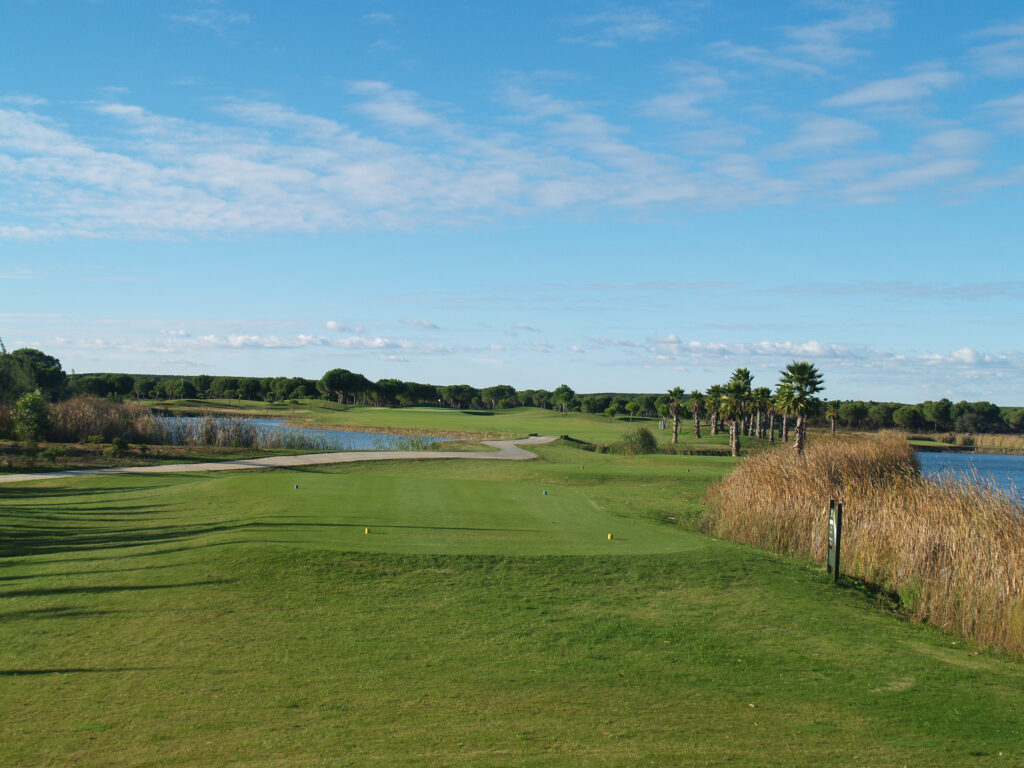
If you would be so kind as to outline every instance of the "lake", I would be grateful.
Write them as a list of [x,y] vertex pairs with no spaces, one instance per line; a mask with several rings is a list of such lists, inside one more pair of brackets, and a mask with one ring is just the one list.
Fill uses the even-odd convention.
[[974,471],[983,477],[991,477],[999,488],[1008,493],[1018,493],[1024,489],[1024,456],[1016,455],[941,452],[940,452],[918,452],[917,456],[920,461],[923,473],[927,476],[934,477],[951,474],[969,479]]
[[422,450],[435,443],[447,441],[453,438],[389,433],[376,433],[294,427],[285,425],[281,420],[255,418],[182,416],[178,417],[157,417],[156,421],[164,430],[162,442],[173,445],[213,445],[264,448],[289,448],[314,451],[403,450]]

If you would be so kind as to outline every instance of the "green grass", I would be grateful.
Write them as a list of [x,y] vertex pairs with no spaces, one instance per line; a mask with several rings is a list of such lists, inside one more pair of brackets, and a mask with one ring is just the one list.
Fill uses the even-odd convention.
[[[160,401],[152,404],[183,413],[193,413],[204,408],[222,409],[241,415],[257,415],[284,418],[303,425],[354,429],[364,427],[389,430],[513,438],[526,436],[533,433],[544,435],[569,435],[576,439],[592,443],[610,443],[620,441],[625,434],[642,426],[647,427],[663,443],[671,442],[671,419],[666,420],[666,430],[659,430],[657,419],[617,417],[613,419],[597,414],[565,413],[536,408],[514,408],[498,411],[462,411],[444,408],[415,407],[405,408],[385,408],[350,406],[343,410],[323,407],[320,401],[304,401],[297,407],[250,401],[226,400],[190,400],[186,401]],[[702,440],[693,438],[691,419],[680,419],[680,442],[684,447],[705,449],[715,446],[721,448],[728,445],[728,436],[722,433],[712,438],[709,429],[704,430]]]
[[830,586],[816,567],[702,536],[667,520],[694,521],[707,483],[733,465],[725,457],[598,456],[554,443],[534,462],[398,462],[214,475],[96,477],[5,486],[0,499],[0,765],[65,766],[632,765],[890,765],[1007,766],[1023,761],[1024,667],[881,611],[868,593]]

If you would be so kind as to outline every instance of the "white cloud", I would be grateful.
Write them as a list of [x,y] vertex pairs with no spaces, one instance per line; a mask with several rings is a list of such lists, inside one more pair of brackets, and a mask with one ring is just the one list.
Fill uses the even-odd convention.
[[893,25],[893,16],[879,3],[858,3],[844,16],[807,25],[787,27],[786,34],[791,42],[782,50],[800,55],[825,64],[837,64],[844,63],[863,55],[866,51],[850,46],[847,39],[887,30]]
[[411,327],[425,329],[438,330],[439,326],[432,322],[421,320],[411,320],[405,319],[400,322]]
[[763,69],[814,75],[821,75],[827,71],[821,66],[797,59],[776,54],[767,49],[753,46],[745,46],[729,41],[720,41],[707,46],[707,50],[715,55],[753,65]]
[[826,100],[824,105],[836,107],[856,107],[901,104],[921,101],[931,96],[935,91],[947,88],[959,81],[962,77],[959,73],[940,68],[932,68],[900,77],[874,81]]
[[980,108],[998,116],[1004,128],[1011,131],[1024,131],[1024,90],[1020,93],[1006,98],[988,101],[981,104]]
[[392,13],[382,12],[372,12],[363,15],[362,20],[368,24],[385,25],[393,24],[396,20],[396,15]]
[[184,14],[169,14],[164,17],[174,22],[207,28],[220,33],[230,27],[249,23],[251,19],[247,13],[229,13],[217,8],[207,8]]
[[923,186],[928,186],[967,176],[977,169],[979,163],[974,159],[956,158],[941,158],[920,162],[910,167],[882,174],[864,182],[850,185],[845,190],[845,194],[854,201],[864,203],[876,203],[888,201],[894,193]]
[[679,81],[674,91],[656,96],[641,103],[641,111],[646,115],[660,119],[688,122],[708,117],[710,113],[704,105],[708,100],[720,98],[728,91],[728,84],[724,77],[715,69],[704,65],[692,64],[675,68],[679,75]]
[[671,33],[677,29],[676,23],[666,16],[650,8],[626,7],[571,19],[569,23],[587,29],[587,34],[567,38],[566,42],[586,44],[601,47],[615,47],[625,42],[646,42]]
[[1019,77],[1024,74],[1024,18],[1016,23],[993,26],[973,33],[971,37],[977,39],[990,39],[994,41],[971,48],[967,58],[984,74],[997,77]]
[[877,140],[880,135],[876,129],[864,123],[847,119],[824,116],[814,116],[801,123],[790,140],[780,145],[775,150],[781,154],[792,155],[828,151],[854,144]]

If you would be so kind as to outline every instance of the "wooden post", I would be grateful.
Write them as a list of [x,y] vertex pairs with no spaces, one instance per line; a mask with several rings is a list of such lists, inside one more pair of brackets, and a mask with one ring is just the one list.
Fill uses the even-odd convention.
[[840,558],[842,529],[843,507],[842,501],[837,503],[833,498],[829,502],[828,536],[827,573],[832,576],[833,583],[838,582],[840,571]]

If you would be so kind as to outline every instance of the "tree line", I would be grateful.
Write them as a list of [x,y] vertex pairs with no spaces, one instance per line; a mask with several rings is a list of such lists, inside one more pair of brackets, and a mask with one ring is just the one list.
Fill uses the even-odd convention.
[[[35,349],[25,348],[7,352],[0,340],[0,404],[13,404],[22,394],[38,391],[50,403],[80,393],[113,400],[186,399],[235,399],[270,402],[317,398],[341,403],[395,407],[426,405],[459,409],[497,410],[520,406],[633,418],[672,418],[674,435],[678,433],[679,413],[689,413],[698,434],[705,419],[713,435],[735,420],[738,436],[767,434],[776,419],[788,437],[789,415],[784,413],[785,388],[754,387],[750,371],[740,367],[727,382],[687,393],[679,386],[666,393],[578,393],[565,384],[553,389],[517,389],[509,384],[478,388],[467,384],[437,385],[388,378],[372,381],[360,373],[338,368],[329,370],[319,379],[296,377],[168,376],[121,373],[66,374],[57,358]],[[1024,408],[1002,408],[990,402],[955,402],[945,399],[914,404],[868,401],[820,401],[813,395],[803,419],[814,426],[868,430],[898,427],[913,431],[982,433],[991,432],[1024,432]]]

